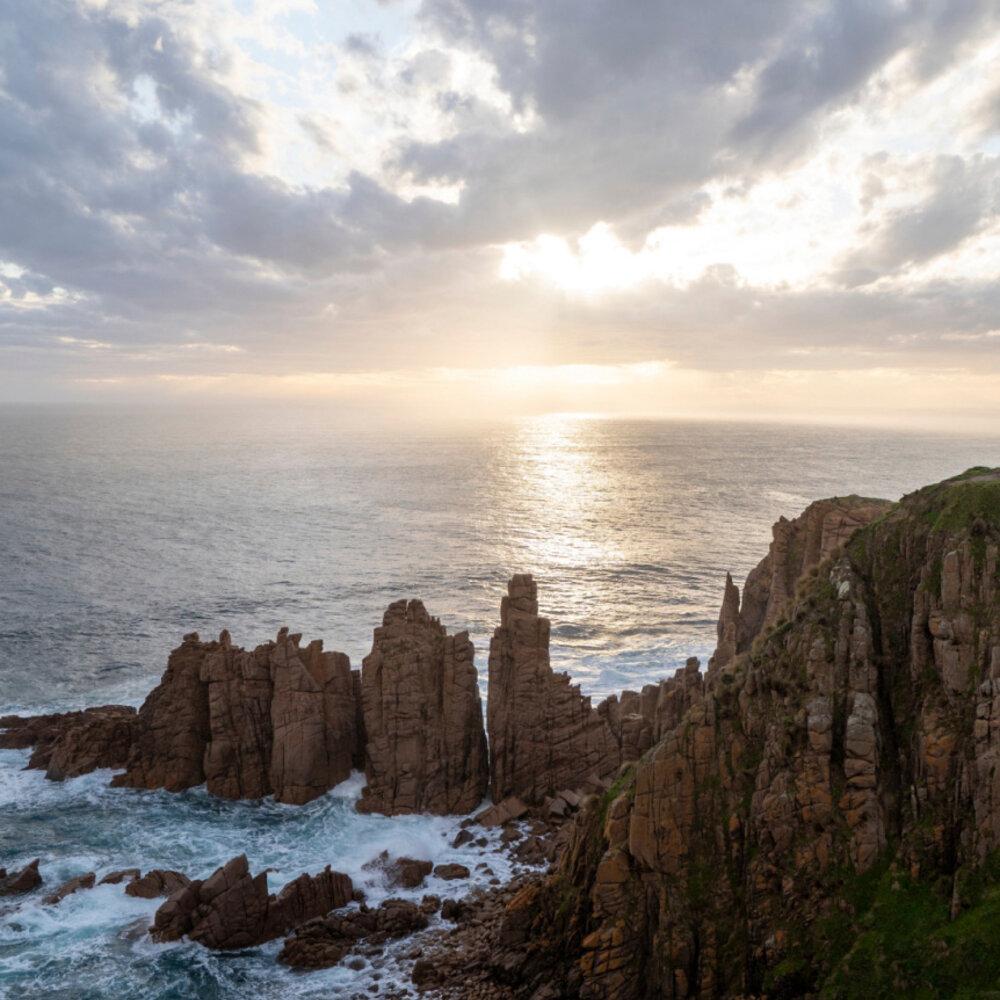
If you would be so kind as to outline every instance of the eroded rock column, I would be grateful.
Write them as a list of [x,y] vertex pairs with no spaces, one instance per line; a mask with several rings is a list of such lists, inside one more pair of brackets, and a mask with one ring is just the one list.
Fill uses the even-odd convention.
[[375,630],[372,651],[363,663],[361,685],[366,737],[366,786],[358,810],[392,814],[426,812],[440,814],[472,812],[484,797],[488,781],[488,765],[481,702],[473,659],[473,647],[465,631],[450,637],[437,619],[430,616],[419,600],[392,603],[385,613],[382,626]]
[[563,789],[578,787],[587,777],[612,774],[620,764],[620,749],[607,720],[593,708],[589,697],[584,697],[566,674],[552,672],[549,656],[550,621],[538,615],[537,588],[531,575],[515,575],[501,604],[501,622],[491,641],[489,667],[488,728],[491,759],[491,791],[495,803],[512,794],[534,804]]

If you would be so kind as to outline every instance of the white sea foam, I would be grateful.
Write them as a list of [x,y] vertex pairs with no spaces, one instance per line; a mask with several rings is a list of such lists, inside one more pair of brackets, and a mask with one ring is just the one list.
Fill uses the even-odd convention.
[[[11,869],[38,855],[46,885],[0,916],[0,996],[91,996],[105,998],[198,996],[279,998],[351,995],[373,981],[405,983],[408,965],[397,958],[408,947],[400,943],[358,971],[344,966],[307,975],[290,972],[275,962],[278,942],[235,955],[214,954],[188,942],[155,945],[145,932],[160,901],[134,900],[120,886],[105,885],[77,892],[53,907],[41,903],[44,893],[70,877],[94,870],[98,877],[120,868],[171,868],[202,878],[236,854],[246,853],[254,872],[268,868],[272,892],[304,871],[315,873],[327,865],[349,874],[373,906],[391,895],[416,900],[428,892],[445,897],[463,894],[495,877],[506,880],[519,868],[500,848],[499,831],[483,831],[489,846],[451,848],[462,817],[362,815],[353,809],[365,779],[358,773],[327,795],[304,806],[218,800],[201,788],[178,794],[110,788],[110,772],[98,772],[59,783],[47,781],[41,772],[23,770],[28,751],[1,751],[0,756],[0,805],[5,821],[0,832],[0,863]],[[389,888],[381,871],[364,866],[385,851],[392,857],[404,855],[440,863],[457,862],[470,868],[470,879],[451,883],[431,875],[419,890]]]

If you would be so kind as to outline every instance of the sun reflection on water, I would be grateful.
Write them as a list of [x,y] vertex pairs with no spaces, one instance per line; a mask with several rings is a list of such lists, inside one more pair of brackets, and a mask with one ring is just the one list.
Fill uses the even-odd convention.
[[555,414],[521,424],[516,438],[510,443],[509,470],[518,479],[511,492],[520,495],[520,503],[532,512],[533,522],[519,534],[520,560],[543,569],[577,567],[620,561],[624,554],[609,530],[609,503],[615,495],[615,485],[608,467],[593,448],[593,426],[590,420],[577,415]]

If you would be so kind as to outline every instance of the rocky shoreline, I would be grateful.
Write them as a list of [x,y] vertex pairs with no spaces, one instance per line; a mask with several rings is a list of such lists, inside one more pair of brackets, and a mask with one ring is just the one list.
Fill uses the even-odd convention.
[[[413,992],[442,997],[606,998],[849,995],[865,955],[889,948],[865,920],[897,892],[926,892],[928,913],[945,912],[932,943],[944,969],[971,945],[953,939],[1000,882],[1000,470],[977,469],[894,502],[853,497],[816,501],[797,518],[776,523],[769,552],[740,589],[725,579],[715,652],[704,672],[697,660],[660,682],[595,705],[549,663],[549,621],[539,615],[537,587],[529,575],[512,577],[489,650],[486,724],[468,633],[449,634],[418,600],[390,604],[359,671],[342,655],[284,630],[254,651],[191,634],[171,654],[161,682],[138,711],[113,705],[60,715],[0,718],[0,747],[33,748],[28,765],[56,781],[111,767],[116,787],[182,790],[200,785],[221,798],[307,803],[362,769],[367,783],[356,807],[385,814],[468,814],[454,845],[475,844],[485,828],[494,828],[522,871],[510,882],[452,898],[388,899],[371,908],[342,872],[303,873],[275,896],[239,855],[203,881],[178,873],[113,872],[125,891],[165,896],[150,930],[154,940],[190,939],[214,949],[238,949],[284,938],[278,962],[306,970],[391,951],[409,970]],[[429,875],[460,888],[470,872],[464,865],[388,856],[371,859],[391,881],[415,891]],[[919,955],[895,956],[862,974],[899,992],[924,989],[931,974]],[[0,872],[0,895],[42,892],[38,862],[17,873]],[[95,873],[82,873],[47,896],[48,905],[95,885]]]

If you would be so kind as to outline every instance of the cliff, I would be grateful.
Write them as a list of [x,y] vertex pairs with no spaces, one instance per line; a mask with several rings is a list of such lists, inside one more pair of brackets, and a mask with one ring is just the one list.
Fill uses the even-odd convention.
[[[510,904],[504,944],[518,952],[518,996],[545,979],[555,995],[621,999],[725,996],[942,996],[996,986],[1000,972],[995,936],[1000,920],[1000,663],[1000,470],[975,469],[910,495],[835,544],[802,547],[817,554],[799,562],[773,550],[755,579],[771,579],[770,599],[750,601],[755,638],[737,633],[735,656],[713,667],[682,716],[638,762],[623,769],[613,788],[583,809],[557,873]],[[806,570],[794,584],[780,565]]]

